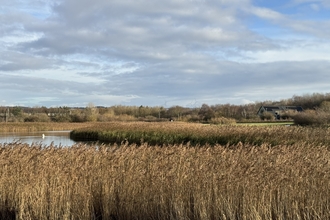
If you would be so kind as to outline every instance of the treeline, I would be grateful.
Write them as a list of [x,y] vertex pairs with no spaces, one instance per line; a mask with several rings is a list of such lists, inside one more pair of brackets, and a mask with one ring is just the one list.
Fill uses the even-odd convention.
[[[241,105],[224,104],[210,105],[204,104],[200,107],[190,108],[179,106],[174,106],[167,108],[160,106],[151,107],[147,106],[128,106],[118,105],[109,107],[89,105],[83,108],[57,107],[22,107],[18,106],[12,107],[0,107],[0,121],[13,122],[47,122],[51,121],[58,122],[67,122],[120,121],[166,121],[171,120],[193,122],[205,122],[219,124],[227,124],[234,123],[238,121],[256,121],[261,120],[257,113],[258,109],[263,105],[286,106],[301,106],[305,111],[305,115],[308,114],[304,119],[311,118],[324,121],[329,116],[324,116],[326,112],[330,112],[330,93],[323,94],[317,93],[298,96],[294,96],[288,99],[277,101],[264,101]],[[324,114],[322,119],[316,115]],[[298,118],[301,120],[301,114]]]

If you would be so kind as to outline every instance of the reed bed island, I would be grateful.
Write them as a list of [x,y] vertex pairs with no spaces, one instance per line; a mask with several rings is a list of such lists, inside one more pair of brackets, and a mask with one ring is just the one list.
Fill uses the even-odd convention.
[[140,122],[115,122],[111,123],[104,123],[94,124],[73,130],[70,135],[71,138],[78,141],[83,140],[98,141],[106,143],[115,143],[119,144],[126,142],[140,144],[147,143],[151,145],[176,144],[189,144],[192,146],[211,145],[229,145],[241,143],[256,145],[268,144],[274,146],[283,144],[288,145],[299,143],[325,144],[330,146],[330,137],[329,135],[330,129],[326,127],[312,127],[290,126],[280,125],[282,126],[256,126],[234,125],[215,125],[192,123],[179,123],[164,122],[160,123]]
[[[227,219],[330,219],[330,174],[329,129],[279,126],[264,127],[244,126],[219,126],[173,123],[112,123],[76,129],[76,132],[92,132],[99,141],[102,134],[109,137],[108,133],[117,134],[117,139],[111,144],[96,144],[92,145],[78,144],[71,147],[44,146],[33,144],[4,143],[0,145],[0,219],[158,219],[178,220]],[[182,142],[158,142],[159,137],[166,139],[175,134],[179,137],[196,137],[195,141],[191,142],[187,139],[171,138]],[[133,131],[144,135],[137,144],[133,142],[134,138]],[[218,141],[210,142],[218,135],[222,136],[222,142]],[[156,136],[155,142],[147,141],[147,136]],[[202,136],[205,142],[198,142]]]

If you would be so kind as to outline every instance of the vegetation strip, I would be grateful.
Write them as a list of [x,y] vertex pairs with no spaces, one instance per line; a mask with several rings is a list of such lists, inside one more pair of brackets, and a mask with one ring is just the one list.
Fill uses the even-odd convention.
[[115,143],[119,144],[124,142],[140,144],[147,143],[151,145],[182,144],[189,144],[193,146],[209,144],[213,146],[218,144],[225,145],[231,145],[240,143],[256,145],[269,144],[273,146],[280,145],[291,145],[295,143],[310,143],[330,145],[330,128],[319,128],[288,126],[246,126],[224,125],[219,126],[187,123],[158,123],[136,122],[124,123],[126,122],[116,122],[114,123],[104,123],[74,130],[70,133],[70,137],[76,141],[87,140],[98,141],[106,143]]
[[54,131],[71,130],[84,127],[88,127],[94,125],[93,123],[66,123],[46,122],[33,122],[23,123],[19,122],[15,123],[13,122],[11,123],[0,123],[0,132],[23,132],[44,131]]

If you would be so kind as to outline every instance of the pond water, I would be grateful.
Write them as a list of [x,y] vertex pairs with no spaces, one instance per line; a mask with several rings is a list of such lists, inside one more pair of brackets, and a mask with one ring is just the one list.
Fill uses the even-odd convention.
[[0,131],[0,144],[6,143],[10,143],[15,142],[31,144],[34,143],[40,144],[48,146],[52,144],[52,145],[61,146],[71,146],[77,143],[79,143],[70,139],[70,131],[39,131],[35,132],[9,132],[1,133]]

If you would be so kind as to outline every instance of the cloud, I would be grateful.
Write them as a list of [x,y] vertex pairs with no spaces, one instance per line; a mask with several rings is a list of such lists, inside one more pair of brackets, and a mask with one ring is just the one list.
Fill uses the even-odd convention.
[[255,51],[257,52],[245,52],[246,59],[240,60],[243,62],[266,63],[271,62],[284,61],[288,62],[289,61],[306,61],[319,60],[330,61],[330,57],[327,55],[330,48],[329,42],[320,41],[316,42],[312,40],[298,41],[292,40],[287,43],[282,45],[282,50]]
[[[31,32],[43,31],[43,35],[40,39],[22,45],[22,49],[32,49],[46,55],[86,53],[94,54],[105,48],[106,55],[119,59],[136,59],[136,57],[149,58],[150,51],[155,51],[162,55],[154,58],[165,58],[178,47],[185,52],[191,50],[207,47],[230,47],[239,43],[242,39],[253,40],[253,34],[242,26],[241,22],[236,17],[237,9],[227,9],[223,7],[234,6],[238,3],[224,1],[215,5],[219,7],[211,7],[206,2],[186,1],[139,1],[139,4],[131,1],[97,1],[92,3],[88,1],[66,1],[54,8],[54,15],[45,22],[27,26]],[[45,28],[46,24],[51,28]]]
[[[246,13],[250,13],[256,16],[261,19],[268,21],[271,25],[275,25],[292,33],[314,37],[326,39],[330,38],[330,19],[329,15],[330,3],[325,3],[328,1],[318,1],[300,0],[296,0],[284,6],[285,10],[283,12],[277,11],[271,8],[259,7],[251,5],[251,6],[245,9]],[[305,3],[309,3],[307,9],[302,9],[305,7]],[[312,9],[317,13],[311,13]],[[322,12],[319,11],[322,9]]]
[[83,106],[91,102],[97,105],[129,104],[136,105],[163,105],[161,104],[190,106],[204,103],[215,104],[224,102],[245,103],[255,100],[284,98],[302,92],[326,89],[325,83],[329,78],[326,73],[329,63],[327,52],[329,48],[329,19],[316,20],[311,17],[301,17],[298,8],[304,3],[323,13],[327,8],[325,1],[293,1],[291,5],[285,5],[285,10],[265,5],[261,6],[250,0],[223,0],[219,1],[189,0],[152,1],[146,0],[97,0],[93,1],[81,0],[52,1],[40,0],[29,3],[14,0],[4,1],[0,10],[0,78],[0,91],[10,92],[8,103],[23,103],[27,105],[76,105]]
[[308,4],[310,6],[318,6],[318,8],[321,7],[330,8],[330,2],[326,0],[293,0],[293,5],[295,5]]
[[1,61],[0,66],[0,70],[5,71],[27,70],[36,70],[41,69],[50,68],[57,63],[53,60],[47,59],[47,58],[31,56],[27,54],[20,53],[11,51],[7,51],[7,53],[3,53],[0,55]]

